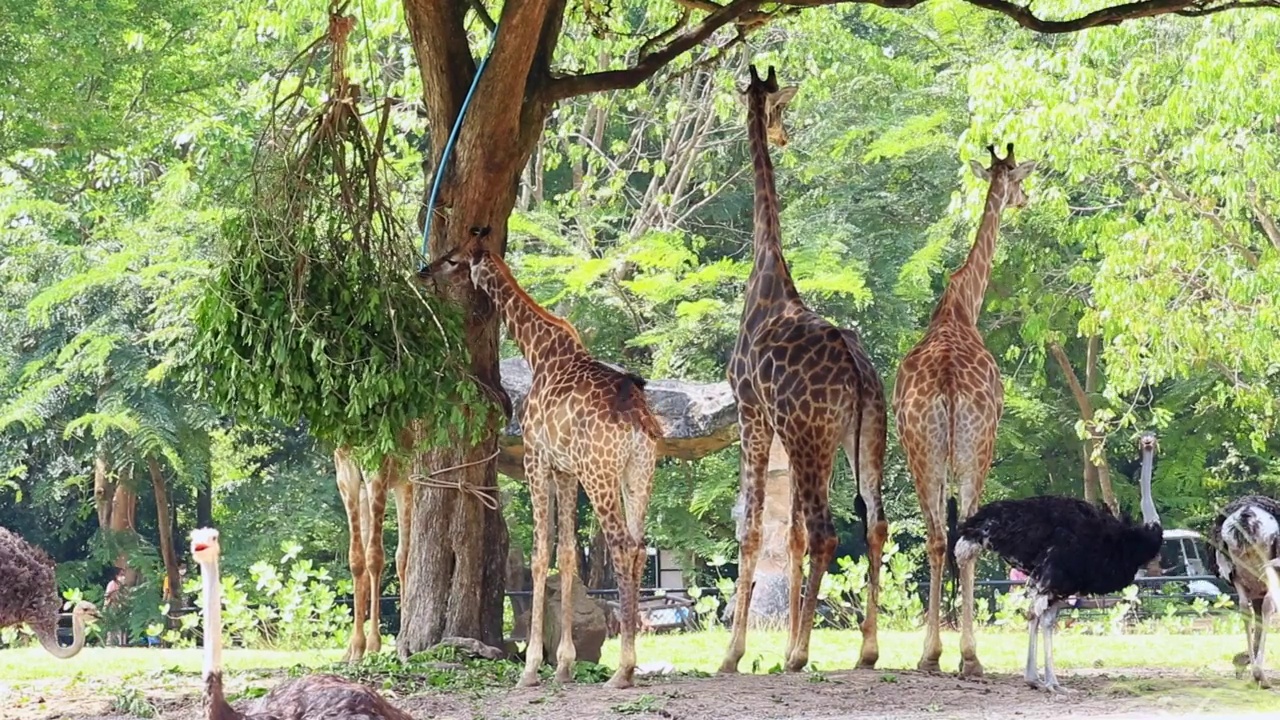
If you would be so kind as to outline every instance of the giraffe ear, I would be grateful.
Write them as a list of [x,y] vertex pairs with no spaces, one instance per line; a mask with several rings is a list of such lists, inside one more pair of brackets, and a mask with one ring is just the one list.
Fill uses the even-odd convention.
[[1010,172],[1010,179],[1016,181],[1020,181],[1027,177],[1031,172],[1035,170],[1038,165],[1037,161],[1032,160],[1022,162]]
[[974,159],[969,161],[970,168],[975,176],[979,179],[985,181],[990,180],[990,173],[988,169],[982,166],[982,165],[978,160]]
[[796,86],[786,86],[771,94],[770,98],[771,104],[775,107],[782,107],[788,104],[795,96],[799,88]]

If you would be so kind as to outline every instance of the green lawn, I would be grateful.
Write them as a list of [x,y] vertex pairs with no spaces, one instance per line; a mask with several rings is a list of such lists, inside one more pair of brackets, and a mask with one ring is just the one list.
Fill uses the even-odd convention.
[[[1245,635],[1149,635],[1089,636],[1063,632],[1055,637],[1055,666],[1061,671],[1085,668],[1158,668],[1189,670],[1231,671],[1231,657],[1245,649]],[[638,663],[666,660],[678,670],[716,672],[730,641],[728,630],[717,629],[694,634],[641,636],[637,643]],[[857,665],[862,637],[857,631],[814,630],[811,641],[810,663],[822,670],[848,669]],[[1019,674],[1025,666],[1027,639],[1026,633],[978,633],[978,655],[987,671]],[[924,631],[881,631],[879,669],[914,669],[922,651]],[[746,651],[739,669],[749,673],[755,663],[761,673],[782,662],[786,643],[786,632],[756,632],[748,634]],[[943,670],[956,671],[959,660],[959,633],[944,632],[942,663]],[[605,665],[615,665],[618,655],[618,640],[607,642],[602,660]],[[1280,663],[1272,662],[1269,667],[1280,668]]]
[[[201,649],[87,648],[70,660],[57,660],[37,646],[20,649],[0,650],[0,681],[24,681],[61,678],[72,679],[78,678],[117,677],[158,672],[200,673],[203,659]],[[314,666],[335,662],[342,657],[341,649],[297,652],[234,649],[223,652],[224,667],[234,671],[288,667],[300,664]]]
[[[1055,642],[1057,669],[1067,673],[1080,668],[1125,669],[1161,669],[1230,673],[1230,658],[1244,647],[1243,635],[1162,635],[1090,636],[1062,633]],[[0,678],[7,681],[65,678],[118,677],[164,671],[198,673],[202,660],[200,649],[165,650],[136,648],[89,648],[71,660],[57,661],[38,648],[0,651]],[[641,636],[638,642],[638,662],[667,661],[681,671],[716,671],[729,641],[728,631],[714,630],[695,634]],[[338,649],[302,652],[225,650],[224,663],[229,670],[269,669],[297,665],[318,666],[338,661],[343,651]],[[855,631],[814,630],[811,646],[811,661],[819,670],[838,670],[855,666],[862,637]],[[989,672],[1020,673],[1025,660],[1026,635],[1009,633],[988,633],[978,635],[979,656]],[[913,668],[919,658],[924,632],[884,632],[880,635],[881,657],[878,667],[887,670]],[[748,636],[747,652],[739,669],[749,673],[754,666],[762,673],[781,662],[787,636],[781,632],[754,632]],[[958,633],[944,633],[943,668],[954,672],[958,662]],[[615,638],[605,646],[603,664],[616,665],[619,644]]]

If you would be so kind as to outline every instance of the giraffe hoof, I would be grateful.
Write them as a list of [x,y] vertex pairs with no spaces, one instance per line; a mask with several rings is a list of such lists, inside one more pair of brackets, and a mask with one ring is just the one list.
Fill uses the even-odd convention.
[[878,660],[878,656],[863,656],[856,665],[856,669],[867,670],[874,670]]
[[735,675],[739,674],[738,666],[736,662],[731,662],[727,660],[722,663],[722,664],[717,673],[721,675]]
[[540,682],[538,674],[535,672],[526,671],[521,677],[517,684],[517,687],[525,688],[537,687]]
[[353,648],[349,648],[343,656],[341,662],[351,664],[358,664],[363,660],[364,651]]
[[971,660],[962,659],[959,672],[962,678],[981,678],[984,674],[984,669],[981,663],[975,658]]
[[785,671],[792,673],[797,673],[802,672],[808,663],[807,657],[793,657],[785,663]]
[[557,669],[553,680],[557,683],[564,685],[574,683],[574,678],[572,672],[568,669]]
[[608,689],[622,690],[634,687],[634,683],[628,672],[626,675],[622,671],[618,671],[605,685]]
[[940,673],[941,671],[940,665],[938,659],[923,659],[918,662],[917,669],[922,672],[933,673]]

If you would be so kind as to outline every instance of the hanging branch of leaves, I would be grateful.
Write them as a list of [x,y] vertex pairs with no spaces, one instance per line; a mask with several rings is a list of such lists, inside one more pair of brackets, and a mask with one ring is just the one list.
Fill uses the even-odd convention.
[[[251,187],[240,211],[223,229],[225,263],[216,274],[196,312],[197,335],[190,373],[199,390],[225,411],[238,416],[270,415],[290,424],[303,420],[315,436],[332,444],[354,446],[371,464],[387,453],[400,451],[399,432],[415,420],[425,419],[429,444],[448,443],[458,431],[477,433],[481,426],[466,419],[458,407],[481,401],[470,378],[457,315],[413,280],[417,259],[409,226],[396,211],[385,140],[390,118],[391,100],[365,100],[347,74],[347,48],[355,22],[336,1],[331,7],[327,32],[300,53],[282,73],[274,106],[256,147]],[[327,83],[320,77],[324,51],[329,51]]]

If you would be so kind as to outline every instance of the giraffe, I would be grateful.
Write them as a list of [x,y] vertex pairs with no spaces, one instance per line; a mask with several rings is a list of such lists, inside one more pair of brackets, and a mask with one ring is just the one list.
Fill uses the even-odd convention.
[[[749,143],[755,175],[753,257],[738,339],[728,364],[727,377],[738,404],[742,461],[737,515],[740,564],[731,644],[719,671],[734,674],[744,653],[748,616],[762,534],[762,511],[770,447],[776,433],[793,467],[790,522],[789,637],[785,669],[800,672],[808,662],[809,643],[821,580],[834,555],[836,540],[829,504],[829,490],[837,446],[843,445],[857,483],[857,507],[866,524],[871,579],[858,667],[873,667],[878,658],[877,617],[881,555],[888,532],[880,492],[885,448],[886,408],[883,386],[855,331],[836,327],[805,306],[792,281],[781,248],[779,210],[768,140],[782,147],[788,142],[780,114],[797,90],[793,87],[779,89],[773,67],[762,81],[753,65],[746,95]],[[808,581],[801,607],[802,563],[807,548],[811,560]]]
[[[385,563],[383,528],[388,490],[395,499],[398,526],[398,541],[395,561],[397,578],[401,596],[405,593],[408,554],[412,529],[413,484],[406,478],[403,459],[392,456],[385,457],[377,471],[364,473],[355,458],[351,446],[340,446],[333,452],[338,486],[349,526],[349,565],[353,581],[353,630],[343,660],[349,662],[359,662],[366,652],[377,653],[381,648],[380,617],[380,594]],[[413,431],[407,429],[401,433],[400,441],[403,449],[412,447]],[[365,619],[371,620],[371,633],[366,636]]]
[[[473,243],[449,251],[420,274],[446,276],[466,269],[474,286],[491,298],[532,369],[533,379],[521,416],[525,446],[524,467],[529,482],[535,530],[532,567],[533,596],[526,664],[519,686],[536,686],[543,657],[544,602],[551,549],[551,507],[558,509],[558,570],[561,581],[562,634],[557,653],[556,682],[571,682],[574,661],[572,584],[577,580],[576,506],[577,486],[581,483],[598,517],[615,565],[622,609],[622,646],[619,667],[607,685],[612,688],[631,688],[636,664],[635,644],[638,622],[639,583],[647,560],[644,526],[662,429],[645,401],[643,378],[616,370],[592,358],[573,325],[543,309],[521,288],[503,259]],[[489,229],[474,228],[472,237],[485,237]]]
[[[918,668],[937,673],[941,654],[940,617],[942,574],[947,538],[944,518],[949,476],[957,483],[961,522],[976,512],[993,456],[996,431],[1003,405],[1003,390],[996,362],[985,346],[977,325],[991,269],[1001,212],[1007,207],[1023,207],[1027,201],[1020,184],[1036,166],[1036,161],[1016,163],[1011,142],[1004,160],[997,157],[994,146],[987,147],[993,161],[989,169],[972,159],[972,172],[990,183],[982,219],[966,262],[952,274],[922,340],[904,357],[897,374],[893,399],[898,430],[925,519],[930,570],[930,591],[925,646]],[[961,674],[968,677],[982,676],[983,669],[977,657],[973,629],[974,561],[969,559],[961,569],[962,594]]]

